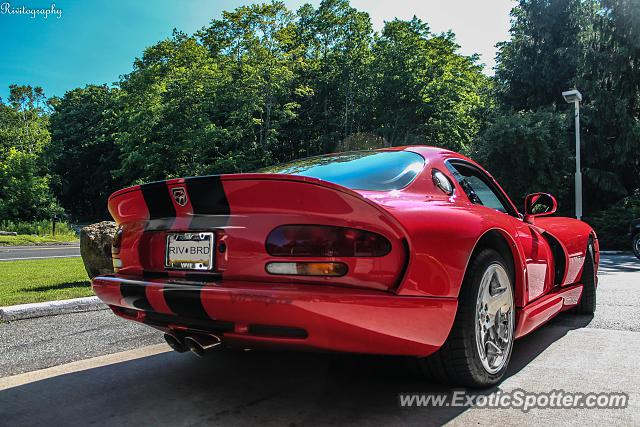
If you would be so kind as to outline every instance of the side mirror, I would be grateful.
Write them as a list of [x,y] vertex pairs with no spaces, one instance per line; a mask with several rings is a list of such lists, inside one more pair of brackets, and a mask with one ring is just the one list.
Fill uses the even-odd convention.
[[525,212],[524,221],[532,224],[535,217],[551,215],[557,211],[557,201],[553,196],[547,193],[534,193],[526,196],[525,201]]

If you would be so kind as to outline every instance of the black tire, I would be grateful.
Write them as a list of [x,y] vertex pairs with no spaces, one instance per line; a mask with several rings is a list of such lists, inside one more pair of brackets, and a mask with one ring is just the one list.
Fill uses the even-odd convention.
[[639,259],[640,259],[640,233],[637,233],[632,239],[632,246],[634,255]]
[[[476,320],[476,306],[480,289],[480,283],[484,273],[492,264],[499,263],[508,274],[513,298],[513,273],[501,255],[493,249],[483,249],[473,258],[468,269],[460,292],[458,308],[452,329],[446,341],[438,351],[429,357],[418,360],[419,367],[429,378],[439,382],[454,385],[477,388],[486,387],[496,384],[502,379],[507,369],[513,346],[515,321],[512,321],[511,340],[504,365],[498,372],[492,373],[488,372],[482,364],[476,342],[475,324]],[[514,310],[515,304],[511,303]]]
[[594,314],[596,307],[596,280],[595,265],[593,253],[593,248],[591,244],[588,245],[585,257],[585,261],[582,276],[583,291],[579,303],[572,311],[574,314],[587,315]]

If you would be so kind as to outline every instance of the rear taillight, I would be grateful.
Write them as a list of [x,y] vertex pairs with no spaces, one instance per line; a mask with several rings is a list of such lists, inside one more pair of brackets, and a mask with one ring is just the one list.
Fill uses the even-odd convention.
[[114,271],[116,274],[122,266],[122,262],[119,256],[122,239],[123,230],[122,226],[119,226],[116,231],[112,243],[112,260]]
[[118,254],[120,250],[122,239],[123,230],[122,226],[119,226],[116,231],[113,238],[112,243],[112,254]]
[[387,255],[391,250],[391,244],[386,238],[376,233],[351,228],[315,225],[286,225],[275,228],[269,235],[266,242],[266,249],[271,256],[288,257],[378,257]]

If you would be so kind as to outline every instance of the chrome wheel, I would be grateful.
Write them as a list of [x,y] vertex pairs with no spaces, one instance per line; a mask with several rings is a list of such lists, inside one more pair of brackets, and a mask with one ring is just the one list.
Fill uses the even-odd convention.
[[634,237],[633,244],[633,250],[636,257],[640,258],[640,233]]
[[480,283],[476,307],[475,331],[477,348],[480,359],[484,368],[488,373],[493,374],[501,370],[508,361],[512,346],[515,314],[512,288],[508,274],[500,263],[493,263],[488,266],[483,275]]

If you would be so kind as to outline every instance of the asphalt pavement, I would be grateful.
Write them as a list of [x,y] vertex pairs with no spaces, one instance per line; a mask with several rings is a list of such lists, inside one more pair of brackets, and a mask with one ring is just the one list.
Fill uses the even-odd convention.
[[80,248],[79,244],[75,243],[73,244],[42,245],[32,246],[0,246],[0,261],[4,261],[28,259],[41,259],[67,257],[80,257]]
[[640,346],[640,261],[628,255],[604,255],[602,261],[597,311],[595,317],[564,314],[516,343],[507,378],[497,387],[484,392],[488,395],[521,389],[539,393],[560,389],[575,392],[624,392],[630,395],[627,409],[534,409],[528,412],[517,409],[492,409],[457,407],[401,408],[398,404],[398,392],[451,392],[450,388],[424,380],[417,374],[409,360],[403,358],[280,352],[219,352],[205,359],[164,350],[159,332],[121,320],[106,311],[74,314],[19,321],[0,325],[0,416],[2,425],[174,425],[400,425],[434,425],[446,423],[453,425],[526,425],[547,423],[551,425],[640,425],[640,374],[637,369]]

